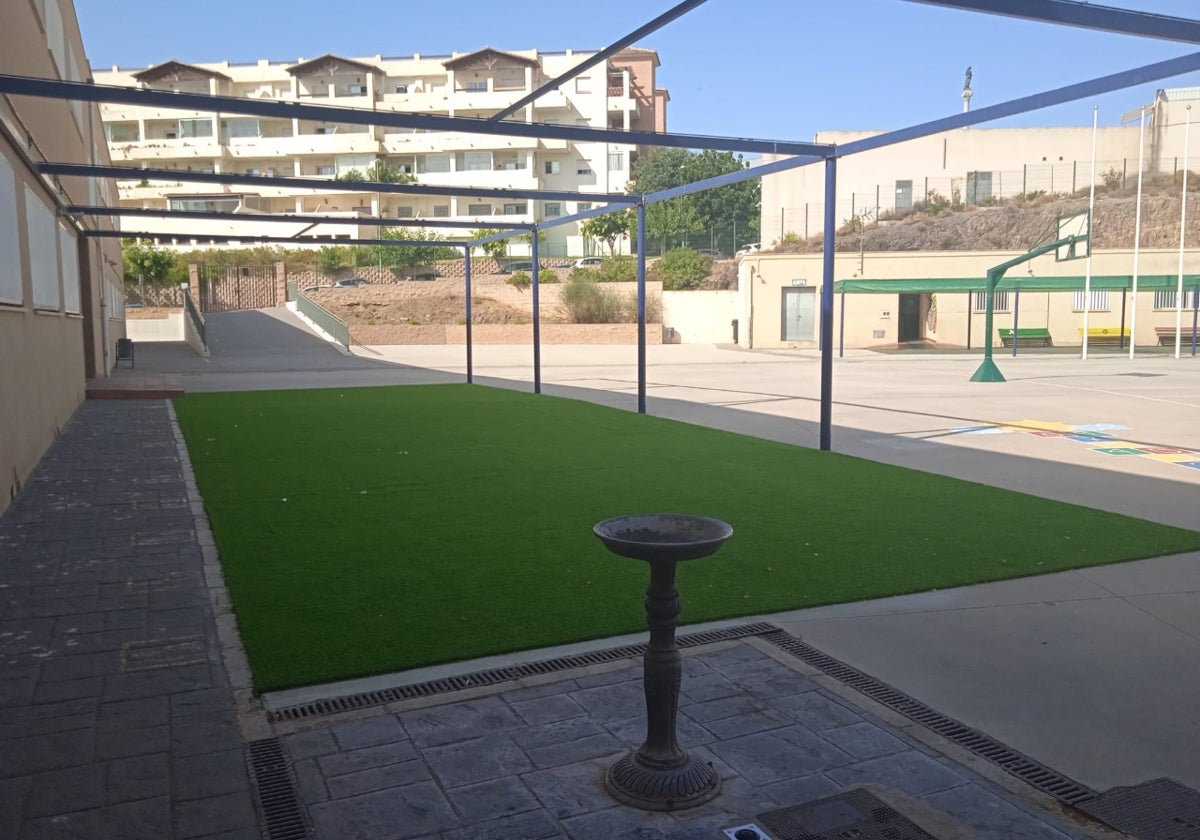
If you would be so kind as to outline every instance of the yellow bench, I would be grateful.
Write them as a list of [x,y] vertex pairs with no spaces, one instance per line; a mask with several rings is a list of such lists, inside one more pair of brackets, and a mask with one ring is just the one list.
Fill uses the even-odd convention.
[[[1115,345],[1127,343],[1130,337],[1130,332],[1128,328],[1122,329],[1118,327],[1089,327],[1087,331],[1088,345],[1105,345],[1110,344]],[[1079,327],[1082,340],[1084,329]]]

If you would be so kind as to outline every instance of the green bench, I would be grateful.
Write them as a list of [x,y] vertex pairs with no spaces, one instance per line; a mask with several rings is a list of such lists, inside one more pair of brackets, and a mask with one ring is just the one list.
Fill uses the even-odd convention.
[[[1043,347],[1053,346],[1050,331],[1046,328],[1016,328],[1017,346],[1030,346],[1036,344]],[[998,332],[1003,346],[1007,347],[1012,346],[1014,338],[1014,329],[999,328]]]

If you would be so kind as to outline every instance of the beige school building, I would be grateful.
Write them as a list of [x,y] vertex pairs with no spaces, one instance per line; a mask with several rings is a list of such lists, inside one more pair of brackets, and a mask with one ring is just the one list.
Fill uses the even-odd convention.
[[[988,269],[1020,256],[1017,251],[838,254],[835,262],[834,347],[869,348],[918,343],[948,347],[982,347],[985,341],[986,296],[983,290]],[[1085,302],[1086,259],[1057,262],[1051,253],[1009,270],[996,289],[992,346],[1001,347],[1000,329],[1018,328],[1046,329],[1053,346],[1081,345],[1086,307],[1090,341],[1108,341],[1123,328],[1138,346],[1159,345],[1164,330],[1175,328],[1179,250],[1143,249],[1139,257],[1139,291],[1132,293],[1132,250],[1095,251],[1091,263],[1092,289]],[[737,344],[747,348],[814,348],[819,346],[823,262],[821,254],[761,254],[744,258],[739,265],[739,292],[732,314],[739,321]],[[1190,346],[1197,274],[1185,274],[1182,300],[1184,344]]]

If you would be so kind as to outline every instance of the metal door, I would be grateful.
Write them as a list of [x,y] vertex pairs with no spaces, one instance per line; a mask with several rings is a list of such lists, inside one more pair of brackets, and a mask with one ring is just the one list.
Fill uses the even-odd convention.
[[815,341],[815,288],[783,288],[781,339],[785,341]]

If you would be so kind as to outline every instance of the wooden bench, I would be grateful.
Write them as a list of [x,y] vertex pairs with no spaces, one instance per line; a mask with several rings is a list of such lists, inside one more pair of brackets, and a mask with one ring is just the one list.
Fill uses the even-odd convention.
[[[1131,334],[1128,328],[1122,329],[1118,327],[1089,327],[1087,334],[1088,345],[1127,345]],[[1079,328],[1082,342],[1083,328]]]
[[[1022,346],[1038,344],[1043,347],[1053,346],[1051,334],[1047,328],[1016,328],[1016,335],[1017,346]],[[1010,347],[1013,343],[1013,329],[999,328],[998,332],[1003,346]]]
[[[1175,343],[1176,330],[1174,326],[1168,327],[1155,327],[1155,331],[1157,336],[1159,345],[1169,345],[1173,346]],[[1190,346],[1193,340],[1194,332],[1190,326],[1186,326],[1180,331],[1181,339],[1181,343]]]

